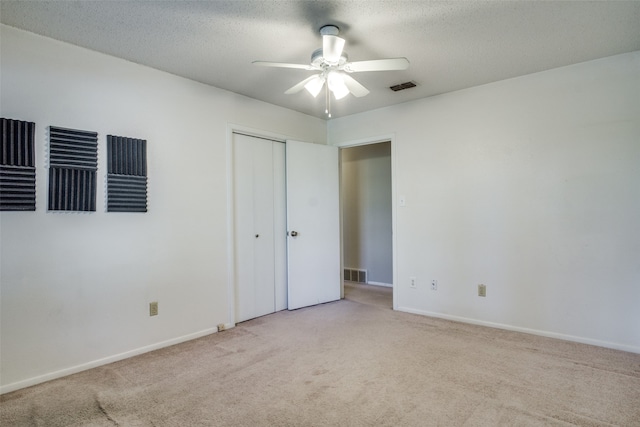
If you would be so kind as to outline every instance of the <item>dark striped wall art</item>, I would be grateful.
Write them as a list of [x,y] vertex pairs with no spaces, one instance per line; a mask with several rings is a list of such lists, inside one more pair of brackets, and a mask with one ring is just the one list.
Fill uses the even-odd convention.
[[147,171],[146,140],[108,135],[107,140],[107,212],[147,212]]
[[97,141],[97,132],[63,128],[50,126],[49,131],[49,198],[48,209],[52,211],[96,211]]
[[[98,158],[98,132],[50,126],[48,130],[49,146],[49,154],[48,211],[75,211],[96,212],[96,202]],[[0,118],[1,143],[0,150],[0,211],[36,211],[35,127],[35,123],[12,119]],[[106,212],[147,212],[147,140],[108,135],[107,141]]]
[[36,206],[35,163],[34,142],[35,138],[35,123],[31,122],[10,119],[0,118],[1,143],[0,148],[0,211],[35,211]]

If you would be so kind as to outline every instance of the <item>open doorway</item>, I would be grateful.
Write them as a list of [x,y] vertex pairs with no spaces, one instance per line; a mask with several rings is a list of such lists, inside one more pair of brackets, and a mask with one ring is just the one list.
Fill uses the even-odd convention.
[[354,299],[359,301],[393,308],[392,288],[393,284],[392,179],[391,141],[341,148],[342,239],[344,287],[345,298]]

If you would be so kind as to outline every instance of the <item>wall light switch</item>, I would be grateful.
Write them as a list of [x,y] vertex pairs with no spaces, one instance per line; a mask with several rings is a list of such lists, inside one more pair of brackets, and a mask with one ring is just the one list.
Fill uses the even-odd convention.
[[478,287],[478,296],[482,297],[486,297],[486,285],[482,284],[479,284]]

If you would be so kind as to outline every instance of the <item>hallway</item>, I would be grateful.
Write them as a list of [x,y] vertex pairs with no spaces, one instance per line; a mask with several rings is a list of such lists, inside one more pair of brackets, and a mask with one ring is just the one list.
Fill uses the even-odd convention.
[[382,308],[393,309],[393,288],[345,281],[344,284],[344,291],[345,299],[364,304],[372,305]]

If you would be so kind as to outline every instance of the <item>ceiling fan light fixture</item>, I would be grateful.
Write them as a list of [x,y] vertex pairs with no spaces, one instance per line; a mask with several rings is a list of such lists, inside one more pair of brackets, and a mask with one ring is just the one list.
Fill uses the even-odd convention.
[[349,90],[345,87],[344,89],[334,90],[332,91],[336,100],[339,100],[345,97],[349,94]]
[[314,98],[318,96],[319,93],[324,85],[325,80],[323,76],[318,74],[315,78],[306,83],[304,87]]
[[328,75],[327,79],[329,88],[334,95],[337,100],[341,99],[348,95],[350,92],[344,81],[343,77],[341,73],[335,71],[331,71]]

